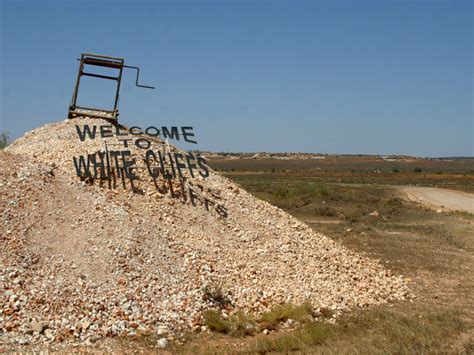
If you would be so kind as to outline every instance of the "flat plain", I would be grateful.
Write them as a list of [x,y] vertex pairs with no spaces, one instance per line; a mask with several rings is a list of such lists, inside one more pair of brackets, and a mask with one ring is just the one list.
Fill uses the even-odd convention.
[[238,155],[217,155],[210,157],[210,165],[256,196],[281,208],[350,249],[377,259],[387,268],[408,278],[415,296],[413,300],[354,310],[345,315],[334,324],[304,324],[291,330],[279,328],[267,335],[261,333],[243,337],[214,333],[210,335],[194,336],[184,345],[173,349],[179,352],[233,353],[237,352],[256,353],[285,353],[294,351],[308,353],[467,353],[474,352],[474,279],[472,275],[474,250],[474,214],[431,205],[422,199],[410,199],[405,189],[425,187],[456,190],[471,198],[474,191],[474,158],[420,159],[408,157],[338,156],[327,156],[323,158],[299,157],[286,154],[274,157],[249,154]]

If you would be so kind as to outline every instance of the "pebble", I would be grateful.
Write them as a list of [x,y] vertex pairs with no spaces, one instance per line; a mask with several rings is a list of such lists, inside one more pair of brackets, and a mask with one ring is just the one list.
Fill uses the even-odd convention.
[[44,330],[48,328],[48,327],[47,323],[43,322],[33,322],[31,325],[31,329],[35,332],[41,334],[45,331]]
[[167,347],[169,342],[168,341],[166,338],[160,338],[157,342],[157,346],[160,348],[165,348]]
[[168,333],[168,328],[164,326],[159,326],[157,330],[157,335],[164,335]]

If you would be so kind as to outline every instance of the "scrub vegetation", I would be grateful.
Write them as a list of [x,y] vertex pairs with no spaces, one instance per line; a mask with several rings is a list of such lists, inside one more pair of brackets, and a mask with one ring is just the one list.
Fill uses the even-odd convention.
[[[179,352],[224,353],[283,353],[294,352],[331,354],[336,353],[387,353],[391,354],[432,353],[472,353],[474,349],[474,281],[472,276],[474,245],[474,216],[466,212],[437,213],[416,203],[405,200],[397,186],[410,177],[423,175],[425,170],[440,171],[447,163],[431,161],[431,167],[421,162],[422,171],[401,167],[402,181],[395,180],[390,183],[382,183],[380,173],[366,172],[353,172],[351,166],[321,175],[320,171],[294,169],[290,171],[240,168],[238,163],[225,172],[227,176],[258,197],[280,207],[348,248],[379,260],[388,269],[409,279],[415,296],[413,300],[353,310],[330,322],[331,314],[316,321],[310,321],[315,312],[310,305],[282,305],[256,319],[246,321],[250,330],[247,334],[231,331],[239,328],[239,319],[229,317],[222,329],[211,326],[211,318],[206,319],[211,328],[215,329],[211,335],[194,335],[183,345],[174,349]],[[449,177],[458,182],[456,189],[473,191],[474,182],[471,163],[458,171],[424,176],[425,186],[450,185]],[[221,318],[220,312],[215,312],[213,322]],[[291,328],[287,327],[288,318],[293,320]],[[360,184],[361,173],[365,182]],[[229,159],[226,168],[233,163]],[[348,181],[342,182],[341,175]],[[287,165],[294,167],[294,161]],[[268,335],[262,332],[269,329]]]

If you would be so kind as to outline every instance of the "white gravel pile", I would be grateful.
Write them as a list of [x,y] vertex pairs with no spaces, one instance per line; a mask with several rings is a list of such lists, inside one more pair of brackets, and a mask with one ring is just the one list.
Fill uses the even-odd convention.
[[[7,152],[0,152],[1,234],[0,267],[0,341],[5,343],[34,344],[45,342],[92,342],[102,337],[152,332],[166,333],[201,326],[201,311],[218,306],[206,290],[219,287],[230,302],[225,307],[228,312],[240,309],[255,313],[262,312],[277,304],[288,302],[297,304],[308,300],[316,307],[330,308],[338,312],[351,307],[378,304],[407,297],[408,289],[402,277],[393,276],[377,262],[350,251],[279,209],[254,197],[229,180],[211,171],[208,178],[187,176],[182,182],[173,184],[176,196],[171,196],[164,181],[152,182],[145,169],[139,170],[140,179],[133,192],[129,184],[109,190],[107,181],[82,182],[75,174],[72,157],[104,149],[104,139],[78,141],[75,124],[108,124],[96,119],[74,119],[44,126],[28,133],[8,147]],[[186,191],[190,186],[197,195],[195,205],[179,191]],[[144,151],[132,148],[139,164]],[[216,209],[217,205],[226,207],[226,217]],[[117,137],[106,139],[109,146],[117,142]]]

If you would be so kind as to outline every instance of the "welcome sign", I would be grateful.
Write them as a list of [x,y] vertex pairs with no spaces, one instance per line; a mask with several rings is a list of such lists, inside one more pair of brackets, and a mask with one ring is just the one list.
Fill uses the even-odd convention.
[[[152,180],[157,190],[164,192],[175,198],[182,198],[184,203],[188,202],[195,206],[200,202],[208,211],[212,208],[222,217],[227,217],[227,209],[216,201],[219,199],[218,193],[209,189],[205,191],[199,184],[194,185],[188,177],[193,178],[199,177],[204,178],[209,178],[209,168],[204,157],[190,152],[178,152],[166,143],[168,139],[180,140],[197,145],[193,131],[193,127],[188,126],[184,127],[160,127],[150,126],[143,130],[136,126],[129,128],[117,125],[81,125],[76,124],[75,129],[80,142],[99,139],[104,140],[104,149],[95,152],[72,157],[76,175],[83,181],[92,182],[97,179],[101,181],[107,180],[110,188],[115,188],[115,181],[122,181],[122,185],[125,189],[125,180],[129,181],[134,191],[139,191],[133,183],[141,178],[136,170],[141,169],[146,171],[145,175]],[[107,143],[107,138],[113,138],[117,143]],[[164,182],[164,186],[158,184],[158,180]]]

